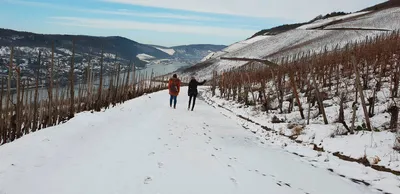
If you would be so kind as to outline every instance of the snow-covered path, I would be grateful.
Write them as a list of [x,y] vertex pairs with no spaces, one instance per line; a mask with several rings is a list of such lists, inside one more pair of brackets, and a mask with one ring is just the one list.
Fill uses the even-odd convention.
[[67,123],[28,135],[12,143],[0,146],[0,194],[25,194],[29,193],[52,194],[125,194],[129,193],[158,194],[254,194],[258,193],[323,194],[342,194],[373,193],[369,188],[354,183],[349,180],[333,174],[326,170],[317,168],[301,160],[301,158],[278,149],[262,144],[255,135],[244,129],[233,120],[223,116],[219,111],[198,99],[194,113],[186,110],[187,102],[186,87],[178,98],[178,107],[174,110],[168,106],[169,97],[167,92],[163,91],[138,98],[101,113],[81,113]]

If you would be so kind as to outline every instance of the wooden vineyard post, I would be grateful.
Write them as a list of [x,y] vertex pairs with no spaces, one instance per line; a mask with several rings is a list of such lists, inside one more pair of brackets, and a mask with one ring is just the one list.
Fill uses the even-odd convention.
[[329,124],[327,119],[324,106],[322,102],[321,95],[320,97],[320,92],[318,88],[318,85],[316,81],[315,77],[312,72],[311,75],[316,92],[316,95],[320,109],[322,113],[324,122],[325,124]]
[[396,113],[397,115],[397,122],[395,121],[393,121],[397,123],[394,125],[397,129],[396,135],[395,136],[394,149],[400,151],[400,121],[399,108],[400,110],[399,106],[395,105],[394,105],[391,111],[392,111],[392,116],[394,120]]
[[19,137],[20,137],[21,127],[21,119],[21,104],[20,97],[21,99],[21,94],[20,90],[21,90],[20,78],[20,74],[19,67],[16,67],[17,79],[17,84],[16,82],[17,88],[17,95],[15,111],[15,117],[16,115],[15,121],[16,127],[13,132],[13,134],[12,141]]
[[102,95],[103,79],[103,67],[104,53],[103,49],[101,53],[100,68],[100,78],[98,92],[96,107],[96,111],[100,111],[101,109],[101,107],[100,107],[102,103]]
[[48,106],[48,117],[49,119],[47,125],[52,126],[53,124],[54,115],[53,112],[53,77],[54,59],[54,41],[52,44],[52,48],[51,65],[49,75],[49,81],[48,98],[49,101]]
[[7,98],[5,116],[6,123],[5,130],[6,130],[5,134],[5,140],[3,141],[7,142],[9,139],[9,135],[7,131],[10,127],[11,125],[10,120],[11,122],[11,117],[12,111],[9,110],[13,108],[11,106],[10,108],[11,97],[10,99],[11,95],[10,91],[11,89],[11,82],[13,59],[13,47],[11,47],[10,62],[8,69],[9,73],[8,71],[7,88]]
[[299,107],[300,114],[302,119],[305,119],[304,112],[303,114],[303,109],[299,98],[297,90],[294,79],[293,74],[292,70],[291,72],[290,70],[290,78],[292,87],[297,103]]
[[0,108],[1,112],[0,110],[0,145],[6,143],[6,136],[5,138],[6,130],[4,124],[4,118],[3,113],[7,111],[3,111],[3,103],[4,87],[4,77],[2,77],[1,80],[1,85]]
[[361,84],[360,77],[359,73],[357,69],[357,65],[356,60],[354,56],[352,56],[352,60],[353,66],[356,76],[356,78],[357,90],[361,90],[359,92],[363,109],[365,118],[366,120],[366,125],[368,130],[371,131],[373,131],[372,130],[368,113],[368,109],[367,111],[364,95],[364,94],[361,88]]
[[74,90],[74,66],[75,44],[74,39],[72,42],[72,55],[71,59],[70,74],[69,78],[70,80],[70,105],[68,119],[70,119],[74,117],[75,111],[75,107],[74,109],[75,104],[74,97],[75,99]]

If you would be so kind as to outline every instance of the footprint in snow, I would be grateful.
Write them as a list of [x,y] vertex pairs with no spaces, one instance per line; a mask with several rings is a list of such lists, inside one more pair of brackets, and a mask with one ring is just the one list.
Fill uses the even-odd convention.
[[288,187],[291,187],[291,185],[287,183],[280,181],[279,181],[276,183],[280,186],[285,185]]
[[230,179],[236,186],[237,184],[237,180],[235,178],[231,177]]
[[162,168],[164,164],[162,162],[158,162],[158,167],[161,168]]
[[149,184],[152,180],[152,178],[150,177],[146,177],[144,180],[144,184]]
[[150,156],[155,155],[155,152],[150,152],[148,155]]
[[237,158],[235,157],[229,157],[230,161],[231,160],[237,161]]

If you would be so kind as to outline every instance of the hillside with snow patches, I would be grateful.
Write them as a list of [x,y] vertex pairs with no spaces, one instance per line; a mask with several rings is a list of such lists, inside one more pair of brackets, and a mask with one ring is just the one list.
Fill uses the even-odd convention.
[[194,63],[200,62],[206,57],[213,53],[225,48],[227,47],[225,45],[221,45],[199,44],[194,44],[192,45],[185,45],[170,47],[166,47],[154,46],[155,48],[160,50],[166,53],[175,59],[179,59],[191,64],[196,64]]
[[201,63],[197,64],[193,71],[189,69],[180,73],[182,77],[187,77],[191,75],[195,75],[202,78],[209,79],[212,75],[212,71],[220,72],[239,67],[249,63],[246,61],[239,61],[222,59],[220,58],[257,59],[266,59],[272,61],[278,61],[283,57],[291,56],[303,52],[322,52],[326,47],[329,51],[337,46],[342,47],[351,42],[365,40],[365,38],[392,32],[400,29],[400,7],[396,7],[377,11],[365,11],[342,16],[331,17],[326,19],[318,20],[289,31],[275,35],[260,35],[247,40],[237,42],[217,52],[211,53],[204,58]]
[[165,48],[155,47],[155,48],[164,52],[172,56],[173,54],[174,56],[175,50],[171,48]]
[[[51,60],[52,44],[54,41],[54,53],[58,74],[62,80],[66,80],[72,55],[73,39],[75,46],[75,68],[76,76],[79,80],[84,76],[84,72],[89,63],[94,64],[95,73],[99,73],[101,56],[102,51],[104,58],[103,62],[106,73],[112,70],[116,62],[121,63],[121,71],[127,71],[129,62],[134,64],[137,69],[145,68],[152,65],[186,64],[188,66],[197,63],[211,52],[217,51],[225,47],[220,45],[186,45],[169,48],[158,46],[142,44],[126,38],[120,37],[103,37],[76,35],[52,35],[31,33],[0,28],[0,75],[6,75],[8,70],[6,64],[9,64],[11,52],[11,46],[14,46],[14,56],[13,63],[20,67],[23,77],[34,77],[35,70],[39,67],[39,71],[43,75],[45,75]],[[37,64],[40,50],[41,54],[41,65]]]
[[[22,78],[26,79],[34,80],[37,70],[41,76],[45,76],[48,72],[48,68],[50,64],[52,53],[52,49],[47,47],[40,47],[18,46],[14,48],[14,56],[13,63],[20,67],[21,75]],[[60,47],[54,47],[55,70],[56,72],[55,77],[63,84],[68,82],[68,77],[70,70],[70,66],[72,51],[68,49]],[[99,73],[100,71],[101,53],[92,52],[90,56],[84,53],[74,53],[75,59],[74,70],[74,74],[77,80],[81,80],[85,75],[85,69],[89,63],[92,64],[92,68],[95,73]],[[128,69],[127,63],[124,59],[119,59],[115,60],[115,54],[109,53],[103,53],[103,72],[110,72],[113,70],[116,61],[122,63],[121,70],[124,71]],[[10,47],[4,46],[0,46],[0,76],[4,76],[8,74],[8,69],[9,59],[11,51]],[[39,52],[40,54],[40,66],[39,63]]]

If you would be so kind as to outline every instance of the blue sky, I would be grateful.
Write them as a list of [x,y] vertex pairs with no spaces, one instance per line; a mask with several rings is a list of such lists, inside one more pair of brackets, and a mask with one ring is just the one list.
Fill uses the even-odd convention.
[[227,45],[245,39],[261,29],[268,28],[283,24],[307,21],[318,15],[334,11],[341,11],[352,12],[380,2],[381,0],[326,0],[191,0],[0,0],[0,27],[46,34],[79,34],[101,36],[122,36],[142,43],[169,46],[188,44],[223,44]]

